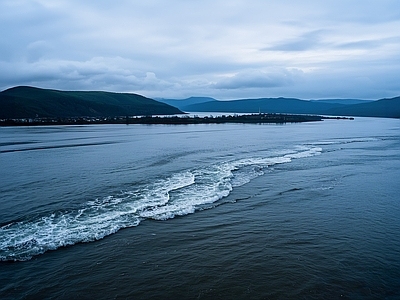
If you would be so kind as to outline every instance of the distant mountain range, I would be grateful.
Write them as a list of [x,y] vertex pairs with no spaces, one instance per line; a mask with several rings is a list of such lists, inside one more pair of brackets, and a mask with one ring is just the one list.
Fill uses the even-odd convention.
[[129,93],[117,93],[97,91],[63,91],[23,86],[19,86],[0,92],[0,119],[48,117],[49,118],[78,117],[105,117],[151,115],[167,115],[180,114],[184,112],[215,112],[238,113],[276,113],[299,114],[311,114],[333,116],[354,116],[377,117],[400,118],[400,97],[376,100],[339,99],[304,100],[293,98],[267,98],[221,101],[207,97],[193,97],[181,100],[175,99],[161,99],[153,100],[140,95]]
[[239,113],[278,113],[301,114],[317,114],[322,115],[345,116],[380,117],[395,118],[400,118],[400,97],[376,100],[344,99],[303,100],[294,98],[271,98],[245,99],[225,101],[221,101],[211,98],[192,97],[187,99],[180,100],[172,99],[157,99],[160,101],[167,103],[187,112],[216,112]]
[[62,117],[105,117],[124,116],[147,115],[170,115],[183,113],[177,108],[136,94],[126,93],[116,93],[96,91],[64,91],[45,89],[23,86],[8,89],[0,93],[0,119],[24,118],[47,117],[53,118]]

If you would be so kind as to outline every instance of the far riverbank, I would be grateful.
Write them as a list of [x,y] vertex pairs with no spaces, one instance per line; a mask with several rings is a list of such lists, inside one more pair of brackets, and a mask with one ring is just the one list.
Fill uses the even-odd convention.
[[13,119],[0,119],[0,126],[34,126],[57,125],[76,125],[99,124],[163,124],[168,125],[203,124],[243,123],[289,123],[312,122],[321,121],[324,119],[345,119],[352,120],[355,118],[347,117],[330,117],[315,115],[278,114],[257,113],[259,114],[230,115],[208,116],[200,117],[196,115],[192,116],[185,115],[183,116],[137,116],[101,117],[79,117],[57,118]]

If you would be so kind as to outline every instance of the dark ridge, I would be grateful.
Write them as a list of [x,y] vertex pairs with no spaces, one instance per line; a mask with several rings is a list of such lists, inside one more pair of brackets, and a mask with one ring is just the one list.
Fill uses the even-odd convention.
[[400,118],[400,96],[395,98],[375,100],[342,99],[304,100],[293,98],[270,98],[248,99],[221,101],[214,99],[210,101],[195,103],[191,103],[186,100],[176,100],[177,107],[183,111],[196,112],[216,112],[239,113],[276,113],[299,114],[314,114],[336,116],[352,116],[375,117]]
[[104,117],[127,116],[150,115],[164,115],[183,114],[180,110],[167,104],[156,101],[137,94],[127,93],[117,93],[97,91],[63,91],[46,89],[24,86],[21,86],[8,89],[0,93],[0,119],[47,117],[45,118],[70,117]]
[[356,104],[343,107],[339,108],[334,108],[329,111],[329,114],[339,114],[345,116],[352,116],[375,117],[400,118],[400,96],[394,98],[386,99],[382,99],[366,103]]

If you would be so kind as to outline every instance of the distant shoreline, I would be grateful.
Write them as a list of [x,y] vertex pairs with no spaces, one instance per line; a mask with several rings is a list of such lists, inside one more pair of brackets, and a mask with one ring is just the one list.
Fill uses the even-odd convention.
[[197,116],[149,116],[139,116],[99,117],[80,117],[58,118],[36,118],[32,119],[28,118],[18,119],[0,119],[0,126],[38,126],[61,125],[85,125],[108,124],[143,124],[178,125],[201,124],[214,124],[237,123],[254,123],[258,124],[265,123],[292,123],[313,122],[322,121],[325,119],[339,119],[352,120],[355,118],[349,117],[329,117],[317,115],[278,114],[257,113],[259,114],[229,115],[197,117]]

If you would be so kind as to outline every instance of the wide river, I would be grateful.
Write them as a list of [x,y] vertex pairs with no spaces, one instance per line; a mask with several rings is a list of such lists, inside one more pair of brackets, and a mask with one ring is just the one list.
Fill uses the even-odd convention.
[[273,124],[164,125],[112,125],[21,127],[0,127],[0,299],[340,299],[400,299],[400,119],[357,118],[353,120],[327,120],[320,122],[277,125]]

